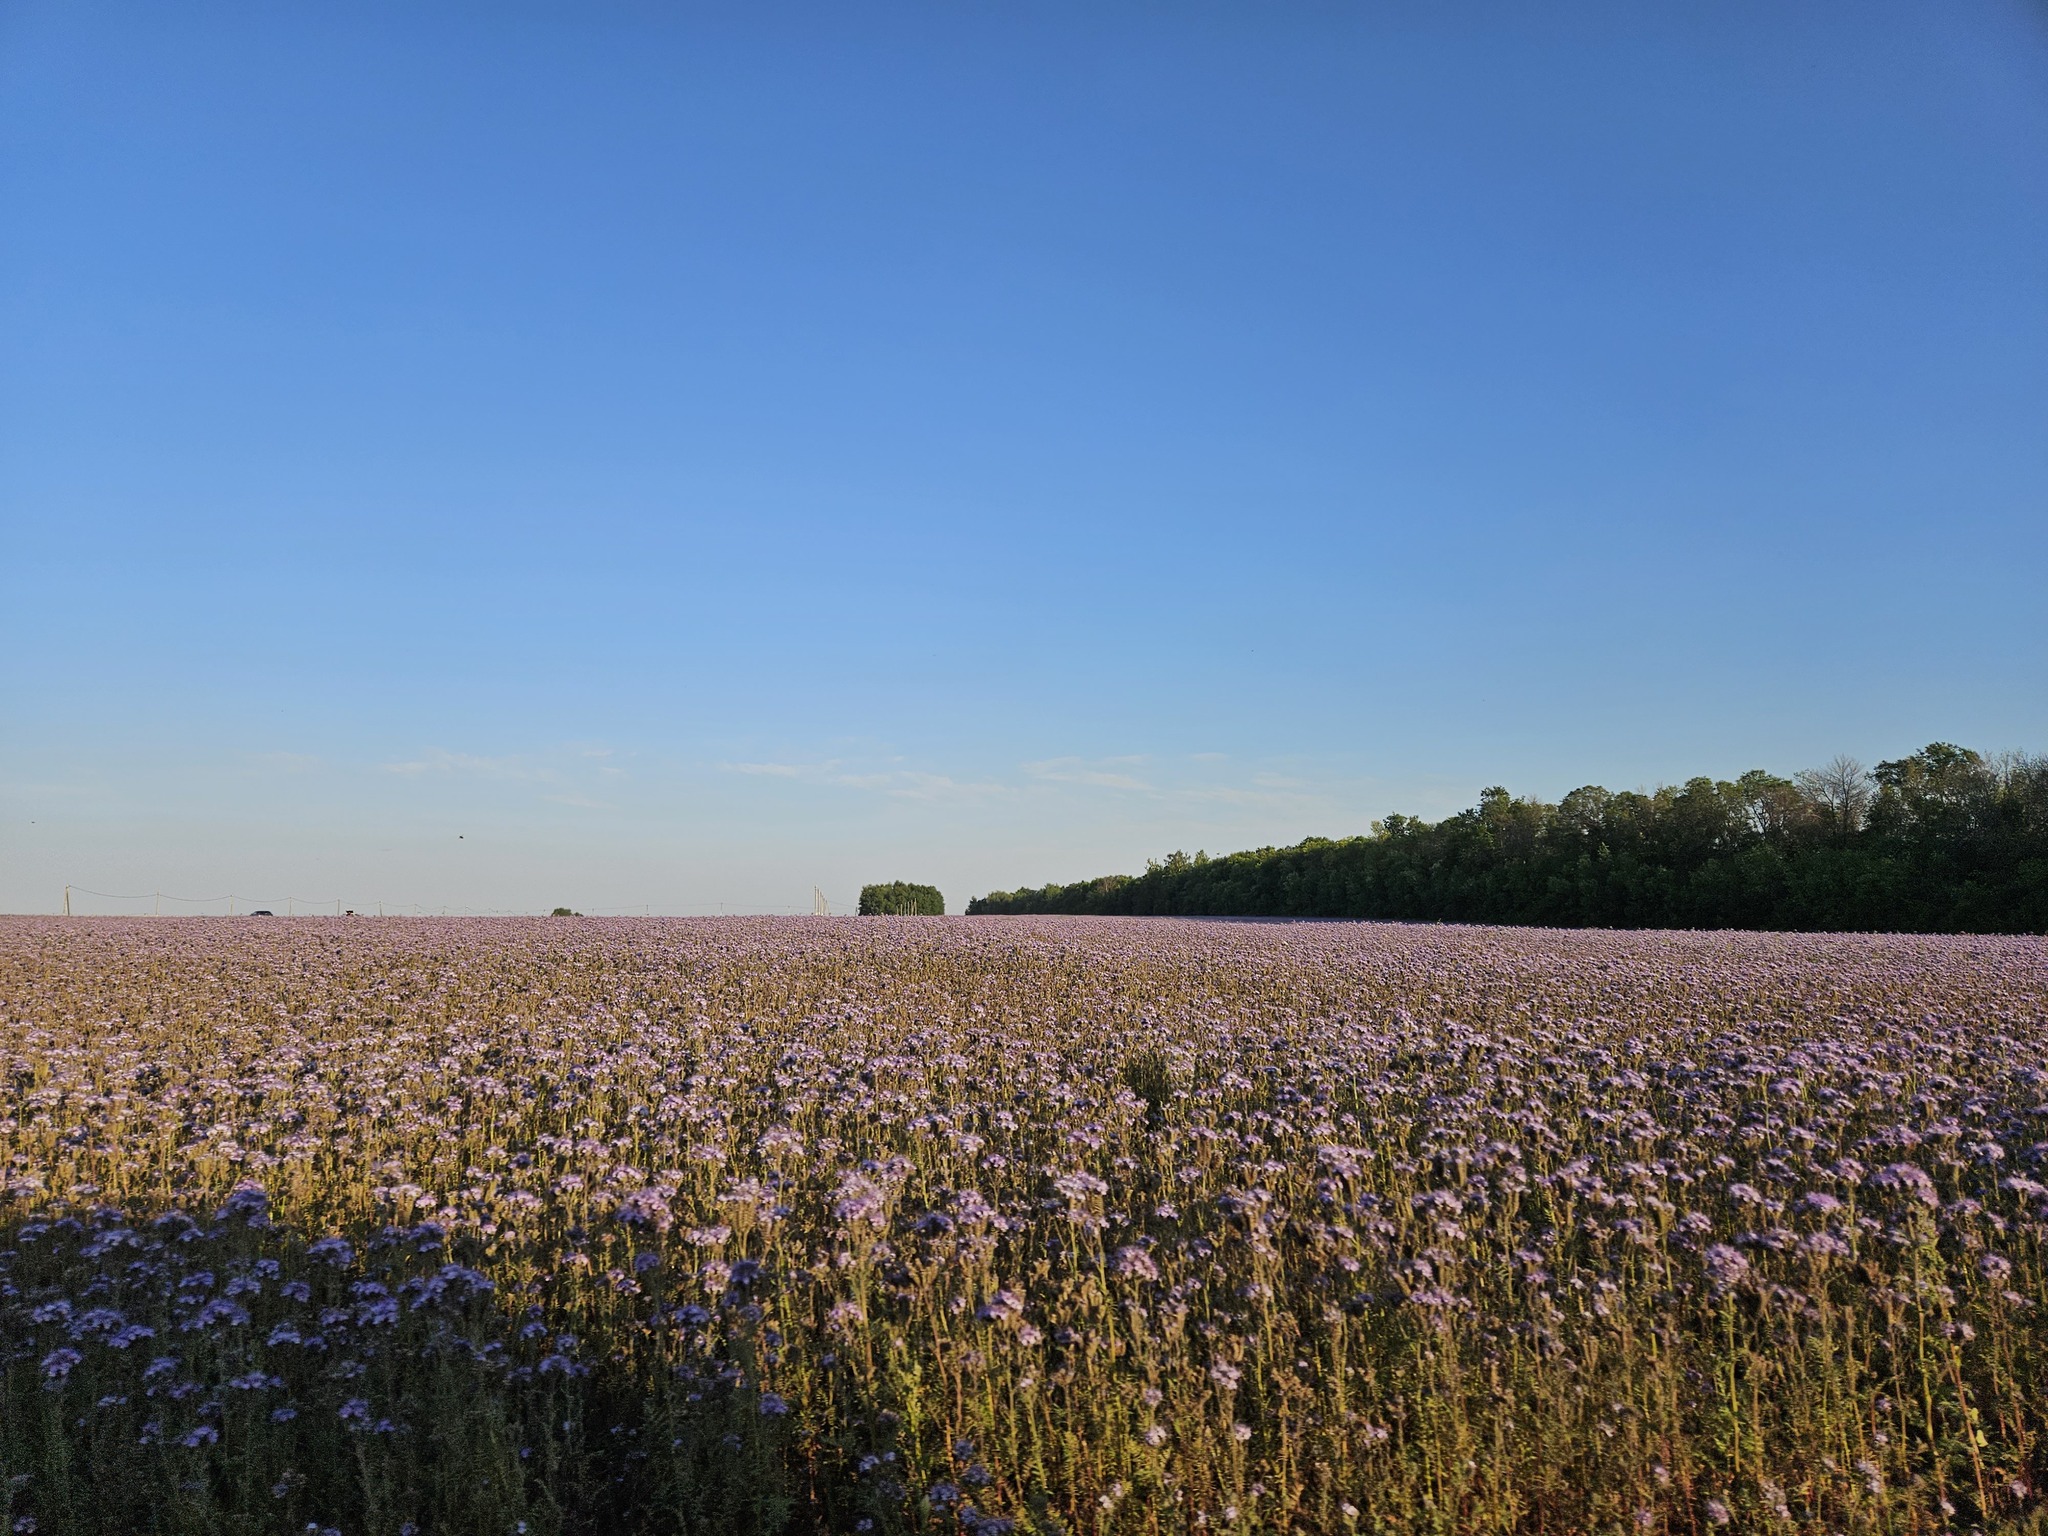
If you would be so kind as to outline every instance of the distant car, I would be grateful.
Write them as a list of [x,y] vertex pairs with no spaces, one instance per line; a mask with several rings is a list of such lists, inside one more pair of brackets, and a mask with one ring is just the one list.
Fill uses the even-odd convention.
[[270,909],[255,909],[247,915],[254,917],[269,917],[275,915]]

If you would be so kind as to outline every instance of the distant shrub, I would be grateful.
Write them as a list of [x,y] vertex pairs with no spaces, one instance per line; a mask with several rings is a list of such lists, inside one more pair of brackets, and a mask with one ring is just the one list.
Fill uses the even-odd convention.
[[889,915],[945,915],[944,895],[935,887],[898,881],[884,884],[871,884],[863,887],[859,896],[858,913],[864,916]]
[[550,915],[554,917],[573,917],[583,915],[565,906],[558,906],[552,910]]

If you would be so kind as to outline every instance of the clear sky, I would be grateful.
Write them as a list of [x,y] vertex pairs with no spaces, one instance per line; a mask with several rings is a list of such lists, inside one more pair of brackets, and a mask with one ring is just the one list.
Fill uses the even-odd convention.
[[1989,749],[2048,749],[2048,9],[1993,1],[1675,6],[998,3],[121,5],[15,0],[0,8],[0,909],[50,911],[63,887],[393,905],[774,910],[893,877],[935,881],[949,896],[1140,867],[1147,856],[1354,832],[1388,811],[1443,815],[1495,782],[1535,795],[1901,755],[1937,737]]

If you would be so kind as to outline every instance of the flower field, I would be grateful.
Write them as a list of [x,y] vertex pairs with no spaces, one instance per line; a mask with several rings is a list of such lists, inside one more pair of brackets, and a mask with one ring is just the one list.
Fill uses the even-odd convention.
[[2048,945],[2037,939],[1681,934],[988,917],[980,920],[0,920],[0,1496],[14,1532],[1181,1532],[2042,1532],[2048,1453]]

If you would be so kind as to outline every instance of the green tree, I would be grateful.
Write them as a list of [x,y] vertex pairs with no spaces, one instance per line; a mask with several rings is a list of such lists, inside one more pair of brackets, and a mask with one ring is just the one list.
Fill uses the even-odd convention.
[[884,884],[871,884],[863,887],[859,895],[858,914],[864,916],[936,916],[944,914],[945,906],[941,892],[935,886],[897,881]]

